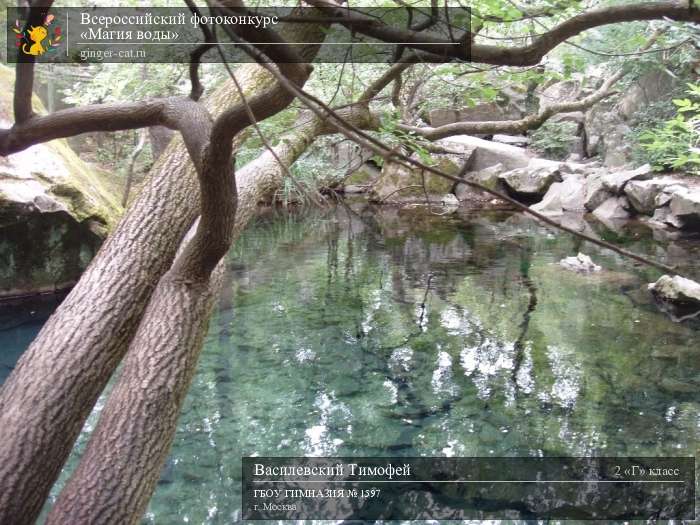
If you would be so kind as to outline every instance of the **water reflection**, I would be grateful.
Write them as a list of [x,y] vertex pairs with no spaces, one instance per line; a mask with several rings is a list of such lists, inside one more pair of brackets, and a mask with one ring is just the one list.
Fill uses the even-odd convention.
[[[546,230],[518,216],[501,215],[454,218],[342,208],[332,215],[302,219],[287,215],[268,217],[246,233],[229,257],[226,283],[181,420],[171,455],[145,521],[155,523],[230,523],[239,518],[240,457],[244,455],[408,455],[443,456],[652,455],[695,455],[700,427],[700,334],[697,323],[673,323],[652,305],[643,286],[657,277],[608,254]],[[634,233],[616,238],[635,251],[654,255],[669,263],[698,264],[699,245]],[[598,275],[584,276],[564,272],[553,263],[582,249],[609,270]]]

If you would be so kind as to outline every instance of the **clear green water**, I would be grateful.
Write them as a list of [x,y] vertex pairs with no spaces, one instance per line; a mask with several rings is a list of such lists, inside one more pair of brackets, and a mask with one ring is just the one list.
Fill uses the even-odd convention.
[[[562,234],[554,234],[519,216],[432,217],[388,210],[351,213],[342,208],[328,215],[303,218],[281,214],[267,217],[248,230],[229,257],[227,279],[185,407],[170,458],[146,516],[145,523],[233,523],[240,514],[240,457],[246,455],[430,456],[697,455],[700,429],[700,324],[696,321],[675,323],[655,308],[644,287],[659,276]],[[638,226],[620,234],[598,229],[597,234],[672,264],[681,264],[700,277],[700,241],[667,239]],[[6,374],[53,306],[30,313],[21,307],[3,315],[0,336],[0,380]],[[554,262],[582,250],[608,269],[599,275],[583,276],[561,270]],[[81,443],[96,420],[93,413]]]

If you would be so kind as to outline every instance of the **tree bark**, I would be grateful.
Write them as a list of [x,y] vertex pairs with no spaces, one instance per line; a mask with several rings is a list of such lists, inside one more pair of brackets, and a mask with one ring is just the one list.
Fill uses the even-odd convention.
[[[19,361],[16,368],[0,392],[0,456],[5,459],[0,465],[0,523],[26,524],[34,522],[90,411],[127,349],[158,280],[168,270],[183,238],[198,214],[200,202],[194,167],[181,138],[177,137],[171,143],[153,170],[144,188],[116,229],[100,250],[78,283],[47,323]],[[236,73],[247,97],[275,85],[270,74],[261,67],[252,64],[239,67]],[[231,82],[226,82],[204,101],[204,105],[214,117],[240,100]],[[297,24],[288,33],[288,39],[297,42],[317,42],[324,36],[317,25]]]

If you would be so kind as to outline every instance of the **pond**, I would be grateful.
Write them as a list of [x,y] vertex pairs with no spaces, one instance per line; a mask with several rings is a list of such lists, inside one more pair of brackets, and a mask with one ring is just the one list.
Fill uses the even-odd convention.
[[[183,411],[173,449],[143,522],[229,524],[240,518],[240,456],[616,456],[694,456],[698,451],[700,424],[700,322],[675,323],[656,308],[644,287],[660,275],[561,233],[551,231],[522,216],[505,213],[448,216],[357,206],[319,214],[268,213],[249,228],[228,257],[225,288],[213,317],[199,367]],[[673,239],[637,224],[616,232],[595,224],[580,223],[582,228],[700,276],[700,241]],[[5,378],[18,357],[55,306],[56,300],[3,308],[0,320],[0,380]],[[588,277],[561,269],[555,262],[580,250],[606,269]],[[101,402],[81,435],[80,446],[95,423]],[[76,463],[73,456],[64,474]]]

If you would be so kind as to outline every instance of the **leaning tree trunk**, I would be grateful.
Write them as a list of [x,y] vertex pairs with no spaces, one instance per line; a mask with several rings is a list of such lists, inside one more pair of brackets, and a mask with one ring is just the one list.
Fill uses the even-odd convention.
[[[199,190],[194,169],[182,139],[178,136],[170,144],[153,170],[142,191],[118,226],[102,247],[78,283],[47,323],[22,357],[0,392],[0,511],[0,523],[29,524],[35,521],[89,413],[127,349],[158,280],[170,267],[182,239],[199,212]],[[274,83],[269,73],[257,65],[246,65],[237,69],[237,77],[247,95],[262,91]],[[239,100],[234,84],[228,81],[203,103],[214,118]],[[311,24],[296,24],[287,40],[299,42],[318,42],[323,36],[318,27]],[[245,209],[245,197],[241,193],[238,203]],[[313,51],[317,46],[306,46]]]
[[[192,379],[207,327],[210,313],[221,284],[220,276],[225,266],[221,263],[211,284],[181,283],[166,274],[150,301],[124,363],[124,368],[108,399],[78,467],[59,496],[49,516],[48,523],[115,524],[136,523],[144,510],[156,485],[175,433],[181,406]],[[281,186],[286,166],[290,166],[319,135],[336,132],[335,128],[313,116],[307,115],[301,117],[296,130],[283,136],[273,151],[267,151],[236,174],[239,201],[233,235],[234,239],[239,235],[255,212],[257,202],[269,196]],[[343,115],[355,124],[365,127],[372,117],[366,105],[343,109]]]

